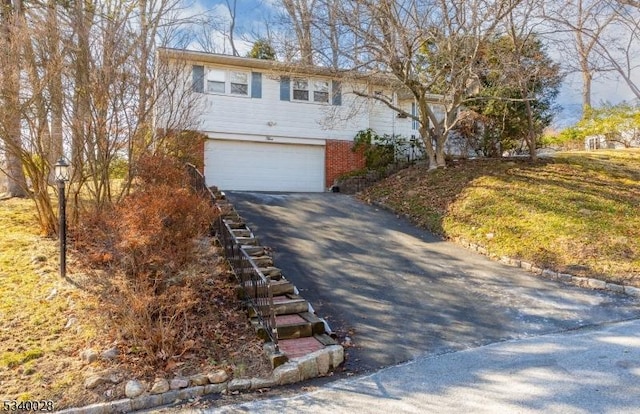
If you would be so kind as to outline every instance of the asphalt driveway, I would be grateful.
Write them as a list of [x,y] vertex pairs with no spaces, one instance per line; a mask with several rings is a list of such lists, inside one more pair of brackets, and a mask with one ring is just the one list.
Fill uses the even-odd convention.
[[347,348],[346,370],[364,372],[410,360],[420,356],[441,354],[507,340],[558,332],[640,317],[638,300],[609,292],[591,291],[536,277],[527,272],[498,263],[438,238],[385,211],[364,204],[349,196],[334,193],[312,194],[276,194],[231,192],[228,197],[264,245],[273,248],[275,263],[311,303],[319,316],[324,317],[342,340],[348,335],[353,346]]

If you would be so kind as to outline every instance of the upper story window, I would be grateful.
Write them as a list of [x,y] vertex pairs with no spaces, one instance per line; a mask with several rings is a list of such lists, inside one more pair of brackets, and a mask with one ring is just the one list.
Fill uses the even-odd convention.
[[236,95],[242,95],[247,96],[249,92],[249,78],[248,73],[244,72],[230,72],[230,93]]
[[209,69],[207,75],[207,92],[216,93],[226,93],[226,72],[222,70]]
[[230,71],[215,69],[208,69],[207,76],[206,90],[211,93],[228,94],[244,96],[249,96],[249,72],[234,71]]
[[199,93],[227,94],[237,96],[244,96],[258,99],[262,98],[262,73],[250,71],[207,68],[203,65],[192,65],[191,71],[192,83],[192,91]]
[[314,102],[318,102],[329,103],[329,82],[323,80],[321,81],[313,81],[313,98]]
[[329,103],[330,91],[329,81],[303,78],[292,78],[292,101],[301,101],[321,103]]
[[293,78],[293,100],[305,101],[309,101],[309,83],[307,79],[301,78]]

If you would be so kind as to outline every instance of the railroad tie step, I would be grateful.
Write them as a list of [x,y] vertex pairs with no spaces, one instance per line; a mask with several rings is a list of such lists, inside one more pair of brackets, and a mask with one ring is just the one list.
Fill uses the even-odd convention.
[[245,228],[240,228],[236,229],[231,229],[232,234],[237,238],[253,238],[253,235],[249,229]]
[[309,303],[303,298],[298,295],[292,294],[285,295],[279,295],[273,297],[274,307],[274,311],[276,315],[296,314],[297,313],[307,312],[309,308]]
[[[274,309],[273,309],[275,316],[280,315],[293,314],[307,312],[309,308],[309,303],[303,298],[294,294],[289,294],[285,295],[273,296]],[[255,310],[250,306],[249,311],[250,318],[257,316]]]
[[236,240],[238,244],[243,245],[258,245],[258,242],[256,238],[252,237],[235,237]]
[[[294,285],[286,279],[283,279],[275,281],[271,281],[271,287],[272,295],[276,296],[280,296],[294,293],[295,289]],[[251,282],[246,282],[242,285],[238,285],[238,297],[242,298],[245,297],[245,294],[251,297],[256,297],[256,289]],[[262,293],[260,288],[258,288],[258,293]]]
[[224,223],[230,227],[232,229],[242,229],[247,228],[245,223],[242,219],[236,218],[232,218],[226,219],[227,218],[223,219]]
[[324,333],[324,325],[318,317],[312,313],[308,312],[303,312],[296,314],[280,315],[276,316],[276,323],[279,339],[287,339],[307,337]]
[[253,257],[257,257],[265,255],[265,248],[262,246],[244,246],[243,249],[246,253]]
[[262,267],[266,267],[273,266],[273,260],[270,256],[264,255],[260,256],[253,256],[252,258],[254,262],[259,268]]
[[281,269],[272,266],[268,266],[266,267],[260,267],[259,269],[264,275],[272,280],[279,280],[283,278]]

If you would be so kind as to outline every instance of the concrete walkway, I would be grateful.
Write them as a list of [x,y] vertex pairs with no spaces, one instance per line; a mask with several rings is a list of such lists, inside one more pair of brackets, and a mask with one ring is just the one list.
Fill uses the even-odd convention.
[[438,356],[423,357],[409,363],[382,370],[370,376],[337,381],[314,391],[287,398],[277,398],[206,410],[182,410],[181,414],[212,413],[373,413],[515,413],[637,413],[640,408],[640,320],[602,326],[597,329],[588,329],[500,343]]
[[437,238],[388,212],[379,210],[342,194],[280,194],[230,193],[229,198],[264,245],[272,247],[275,254],[275,263],[313,305],[318,315],[326,318],[342,340],[349,336],[353,345],[347,348],[346,370],[355,373],[368,372],[427,355],[433,356],[504,341],[566,331],[640,317],[638,302],[632,298],[607,292],[590,291],[538,278],[522,270],[504,265]]

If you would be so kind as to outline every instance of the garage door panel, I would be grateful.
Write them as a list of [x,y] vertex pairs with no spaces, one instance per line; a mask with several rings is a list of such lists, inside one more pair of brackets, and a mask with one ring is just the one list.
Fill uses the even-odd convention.
[[267,191],[324,192],[324,146],[318,146],[215,140],[210,140],[206,142],[205,153],[205,173],[207,182],[224,190]]

